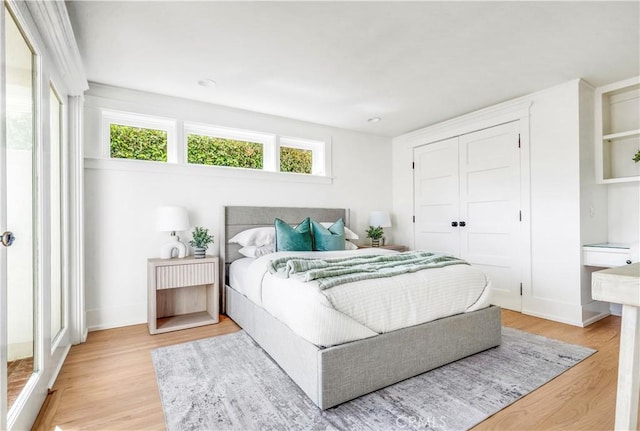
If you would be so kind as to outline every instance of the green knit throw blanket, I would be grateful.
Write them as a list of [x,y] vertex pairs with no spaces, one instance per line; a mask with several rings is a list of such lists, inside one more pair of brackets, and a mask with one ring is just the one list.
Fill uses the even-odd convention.
[[276,258],[269,263],[269,272],[283,278],[295,278],[305,282],[316,281],[322,290],[346,283],[370,279],[383,278],[435,268],[468,263],[455,257],[423,251],[411,251],[409,252],[384,254],[380,255],[362,255],[339,258],[320,259],[316,258],[286,257]]

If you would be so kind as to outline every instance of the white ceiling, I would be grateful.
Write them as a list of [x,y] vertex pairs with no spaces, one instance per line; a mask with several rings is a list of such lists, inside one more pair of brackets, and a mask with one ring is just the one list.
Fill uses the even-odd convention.
[[[89,81],[181,97],[381,135],[394,136],[576,78],[583,78],[596,87],[640,74],[640,2],[206,2],[162,1],[158,2],[70,1],[67,5]],[[196,82],[207,77],[218,82],[214,88],[201,87]],[[368,117],[383,117],[379,123],[368,123]]]

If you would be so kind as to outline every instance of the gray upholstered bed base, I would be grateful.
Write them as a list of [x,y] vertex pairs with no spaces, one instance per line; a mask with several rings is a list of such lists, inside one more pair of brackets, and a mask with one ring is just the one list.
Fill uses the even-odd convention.
[[240,325],[280,366],[321,409],[326,409],[355,398],[462,358],[499,345],[501,341],[501,327],[500,308],[493,306],[473,312],[453,316],[369,338],[323,349],[316,346],[299,337],[286,326],[247,298],[230,287],[226,285],[227,315]]
[[[231,287],[226,286],[223,292],[223,310],[249,334],[288,374],[320,409],[326,409],[413,376],[498,345],[501,341],[501,326],[500,309],[494,306],[470,313],[457,315],[365,339],[323,349],[308,342],[295,334],[284,324]],[[248,228],[273,225],[274,216],[294,225],[308,215],[318,221],[334,221],[341,217],[349,227],[349,211],[345,209],[228,206],[223,208],[224,229],[222,233],[222,267],[224,275],[229,264],[240,257],[238,244],[230,244],[225,240]]]

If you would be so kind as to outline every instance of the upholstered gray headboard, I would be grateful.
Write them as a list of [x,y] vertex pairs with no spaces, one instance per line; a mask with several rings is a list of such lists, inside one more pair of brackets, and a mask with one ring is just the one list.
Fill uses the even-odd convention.
[[258,227],[273,225],[275,218],[279,218],[287,223],[294,225],[308,217],[320,222],[333,222],[341,218],[345,221],[345,226],[349,226],[349,209],[313,208],[271,207],[233,206],[225,206],[223,210],[224,227],[221,251],[223,260],[226,265],[241,257],[238,251],[240,247],[238,244],[228,244],[227,240],[243,230]]

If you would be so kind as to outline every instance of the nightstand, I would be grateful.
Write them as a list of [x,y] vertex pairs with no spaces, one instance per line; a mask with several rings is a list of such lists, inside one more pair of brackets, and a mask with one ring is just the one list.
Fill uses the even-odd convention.
[[167,259],[148,259],[148,326],[150,334],[155,334],[206,325],[218,323],[219,319],[219,278],[218,273],[219,257],[207,257],[198,259],[191,257]]
[[[378,248],[387,249],[402,252],[407,251],[407,247],[403,245],[393,245],[389,244],[391,245],[382,245],[376,248]],[[375,248],[370,245],[360,245],[359,248]]]

